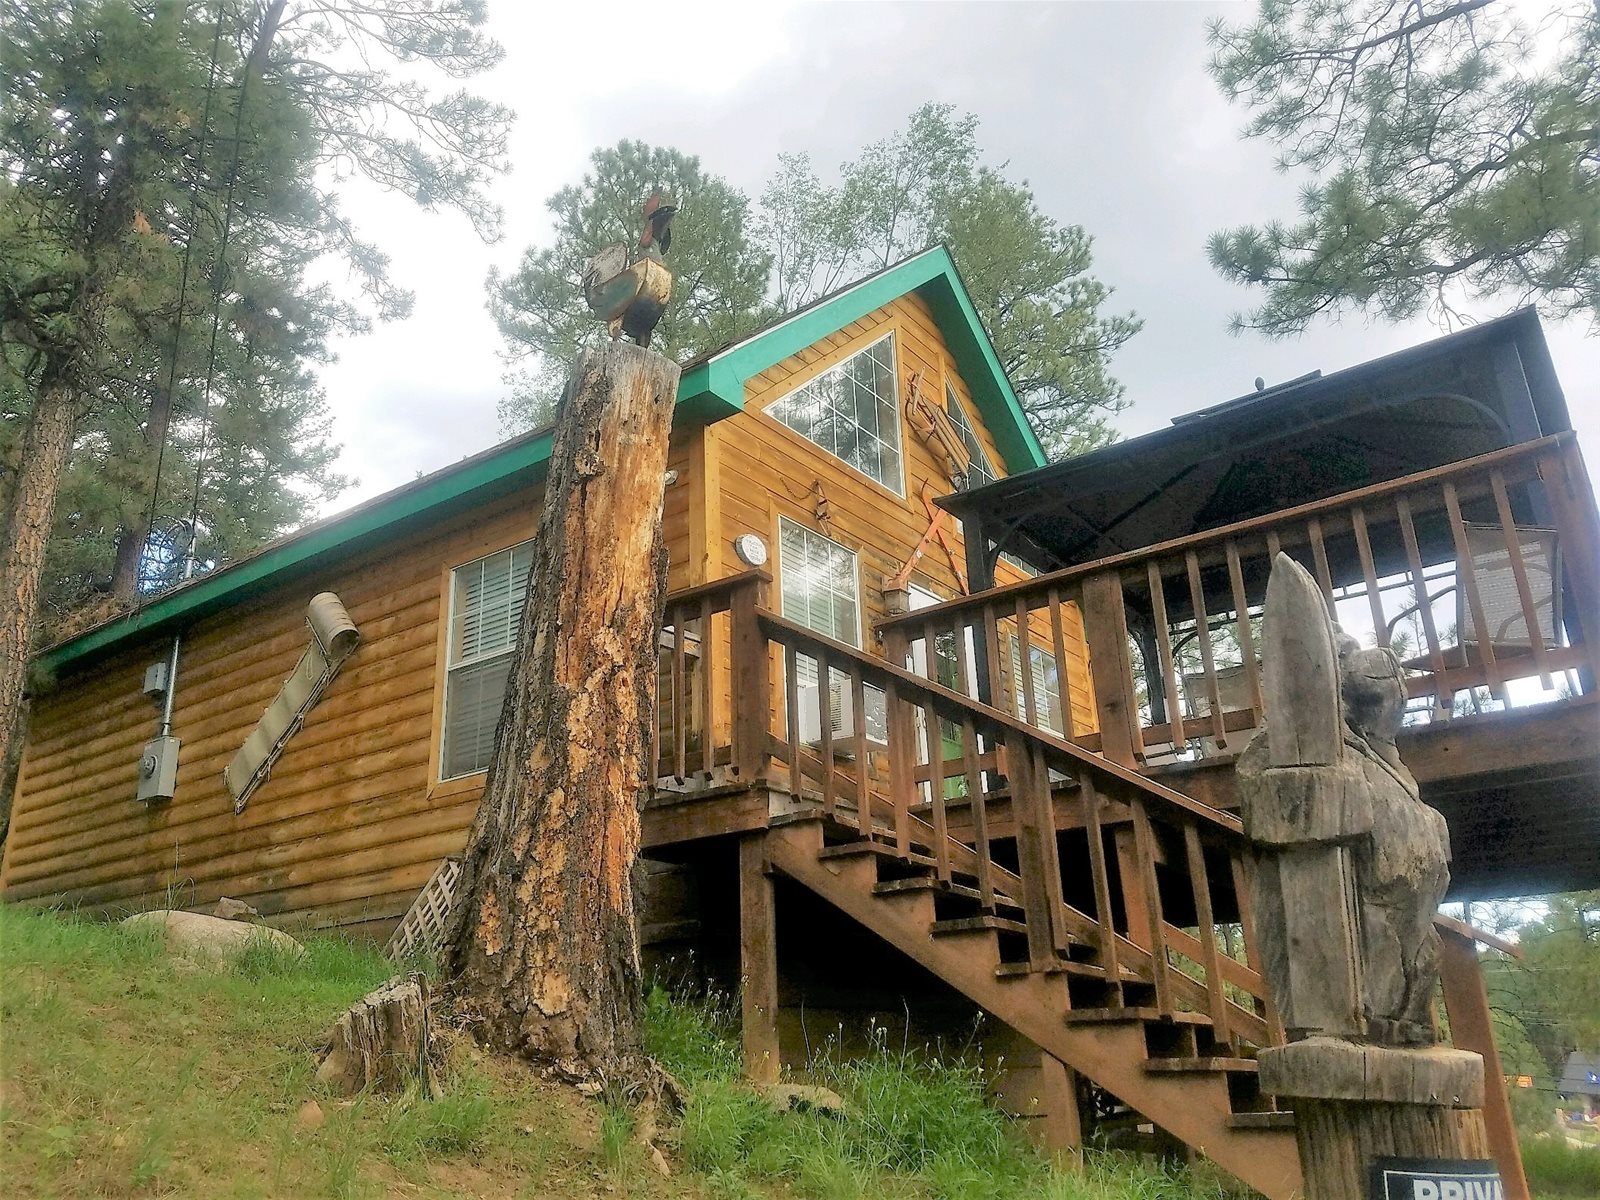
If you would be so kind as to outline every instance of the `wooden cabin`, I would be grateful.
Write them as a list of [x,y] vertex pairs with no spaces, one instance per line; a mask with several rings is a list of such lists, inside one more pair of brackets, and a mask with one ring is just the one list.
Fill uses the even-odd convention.
[[[1140,1127],[1198,1150],[1271,1198],[1291,1196],[1300,1178],[1290,1112],[1255,1087],[1254,1050],[1283,1038],[1257,967],[1245,882],[1250,860],[1231,801],[1231,763],[1262,714],[1253,634],[1269,555],[1287,550],[1312,567],[1342,622],[1365,612],[1372,638],[1404,651],[1418,704],[1403,752],[1451,821],[1464,895],[1596,885],[1599,859],[1546,840],[1544,857],[1508,867],[1488,832],[1594,819],[1597,514],[1536,321],[1528,313],[1341,373],[1270,390],[1092,455],[1047,467],[947,253],[934,248],[683,368],[664,498],[671,590],[662,627],[655,781],[643,824],[650,873],[641,926],[651,954],[740,991],[748,1071],[765,1079],[882,1015],[916,1038],[961,1037],[978,1018],[999,1101],[1051,1145]],[[551,443],[548,429],[516,439],[307,529],[44,652],[0,884],[4,899],[106,911],[242,898],[275,922],[384,935],[464,843],[493,743]],[[1494,1056],[1472,929],[1444,920],[1446,999],[1456,1043]],[[338,596],[361,638],[336,672],[307,629],[307,602],[326,591]],[[1513,1197],[1521,1178],[1503,1090],[1491,1089],[1490,1132]],[[243,786],[231,770],[282,688],[291,699]],[[174,787],[140,766],[161,731],[178,740]]]

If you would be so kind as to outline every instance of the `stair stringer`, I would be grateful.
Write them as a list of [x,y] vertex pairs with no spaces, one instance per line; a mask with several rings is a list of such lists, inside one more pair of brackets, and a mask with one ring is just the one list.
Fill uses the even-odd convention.
[[815,826],[793,825],[769,830],[765,840],[768,860],[773,868],[819,896],[903,952],[998,1019],[1108,1091],[1271,1200],[1289,1200],[1301,1190],[1301,1171],[1294,1133],[1280,1129],[1239,1129],[1226,1124],[1230,1112],[1225,1079],[1219,1074],[1148,1074],[1142,1067],[1148,1057],[1142,1025],[1139,1021],[1073,1026],[1066,1023],[1059,981],[1038,973],[998,980],[993,973],[997,961],[973,953],[966,938],[950,941],[932,936],[926,922],[872,894],[853,863],[819,860],[820,838]]

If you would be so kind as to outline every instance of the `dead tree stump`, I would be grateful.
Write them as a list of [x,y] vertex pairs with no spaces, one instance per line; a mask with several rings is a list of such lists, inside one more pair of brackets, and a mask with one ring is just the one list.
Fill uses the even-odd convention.
[[468,843],[446,933],[445,965],[456,1015],[485,1043],[536,1062],[557,1078],[592,1088],[653,1086],[654,1075],[641,1044],[642,993],[633,882],[647,782],[667,560],[661,529],[664,473],[679,371],[670,361],[633,345],[615,343],[581,356],[562,398],[519,643],[483,797]]
[[347,1096],[368,1088],[382,1092],[397,1092],[416,1082],[427,1096],[438,1094],[431,1063],[431,1043],[428,1024],[428,988],[424,975],[416,974],[406,978],[394,977],[353,1005],[338,1020],[326,1037],[326,1047],[314,1079]]

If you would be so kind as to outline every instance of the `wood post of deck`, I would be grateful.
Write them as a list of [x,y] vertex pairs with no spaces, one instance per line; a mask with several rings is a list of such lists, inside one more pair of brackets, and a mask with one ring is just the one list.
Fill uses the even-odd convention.
[[1040,1090],[1041,1108],[1045,1115],[1038,1142],[1044,1150],[1062,1159],[1081,1163],[1082,1133],[1077,1091],[1077,1072],[1047,1051],[1040,1049]]
[[1102,755],[1120,765],[1134,768],[1143,752],[1142,731],[1133,686],[1126,617],[1120,581],[1116,573],[1110,571],[1086,577],[1082,584],[1083,621],[1096,703]]
[[1521,1161],[1519,1144],[1493,1030],[1488,998],[1475,941],[1466,934],[1440,927],[1441,945],[1440,975],[1453,1046],[1481,1054],[1484,1064],[1484,1123],[1490,1151],[1498,1164],[1505,1200],[1530,1200],[1530,1192]]
[[732,595],[730,603],[730,625],[732,686],[730,695],[732,730],[732,760],[742,782],[752,786],[763,779],[767,773],[771,694],[768,640],[758,624],[757,607],[762,601],[762,578],[752,578]]
[[774,884],[767,860],[764,831],[743,835],[739,847],[740,951],[742,1038],[744,1068],[747,1078],[760,1085],[778,1082],[781,1066],[777,1027],[778,989],[775,926]]

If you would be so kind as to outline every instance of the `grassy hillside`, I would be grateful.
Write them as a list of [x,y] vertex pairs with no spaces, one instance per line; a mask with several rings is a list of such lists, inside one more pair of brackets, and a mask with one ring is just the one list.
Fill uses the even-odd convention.
[[[1082,1174],[1058,1170],[1018,1143],[1004,1121],[981,1103],[981,1080],[965,1067],[891,1055],[834,1068],[828,1081],[851,1103],[850,1118],[774,1113],[737,1081],[737,1046],[715,1009],[651,997],[651,1048],[688,1087],[688,1109],[666,1140],[672,1175],[664,1178],[632,1136],[631,1116],[539,1082],[525,1069],[458,1044],[442,1100],[361,1098],[344,1104],[315,1092],[311,1051],[332,1017],[391,973],[381,957],[334,940],[311,941],[303,961],[255,945],[225,968],[204,970],[171,961],[151,938],[108,926],[0,905],[0,1176],[6,1197],[466,1197],[801,1197],[836,1200],[870,1197],[1061,1200],[1194,1200],[1227,1195],[1215,1181],[1095,1156]],[[319,1118],[304,1110],[316,1098]]]

